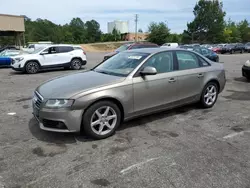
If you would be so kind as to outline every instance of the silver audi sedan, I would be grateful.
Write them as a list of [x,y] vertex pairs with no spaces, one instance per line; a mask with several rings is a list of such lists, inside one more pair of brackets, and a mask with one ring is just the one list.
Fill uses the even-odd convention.
[[68,75],[50,80],[40,86],[35,90],[33,100],[33,114],[38,121],[41,129],[49,131],[60,132],[76,132],[83,131],[95,139],[102,139],[111,136],[122,122],[140,116],[192,103],[198,102],[205,108],[211,108],[215,103],[219,94],[224,88],[226,82],[224,69],[222,64],[213,62],[206,58],[194,52],[181,49],[149,48],[126,51],[118,54],[88,71]]

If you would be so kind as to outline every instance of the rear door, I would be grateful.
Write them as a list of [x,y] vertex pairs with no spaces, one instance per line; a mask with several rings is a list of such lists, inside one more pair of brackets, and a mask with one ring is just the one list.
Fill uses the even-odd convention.
[[188,103],[198,98],[203,88],[204,84],[205,68],[202,68],[200,64],[199,56],[192,52],[186,51],[176,51],[176,55],[178,68],[178,82],[177,97],[179,102],[185,104],[183,103]]
[[58,49],[59,49],[59,53],[58,56],[59,54],[58,61],[59,61],[58,64],[65,64],[70,63],[71,60],[73,56],[73,52],[74,48],[70,46],[59,46]]

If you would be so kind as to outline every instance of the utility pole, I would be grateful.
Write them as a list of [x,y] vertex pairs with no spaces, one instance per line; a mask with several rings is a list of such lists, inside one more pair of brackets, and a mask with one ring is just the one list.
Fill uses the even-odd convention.
[[137,43],[137,34],[138,30],[137,32],[138,19],[138,14],[136,14],[135,17],[135,40]]

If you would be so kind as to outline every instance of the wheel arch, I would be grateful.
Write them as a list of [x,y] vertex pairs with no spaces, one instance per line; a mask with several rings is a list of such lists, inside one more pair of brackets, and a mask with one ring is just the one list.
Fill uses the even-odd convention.
[[[82,119],[84,115],[89,108],[93,105],[99,102],[104,101],[108,101],[112,102],[117,105],[121,113],[121,123],[124,119],[124,108],[121,102],[117,99],[113,97],[104,97],[100,98],[96,99],[98,100],[93,101],[87,105],[82,115]],[[81,130],[83,129],[83,125],[81,125]]]
[[26,64],[33,61],[38,63],[39,67],[41,67],[41,65],[39,61],[40,60],[34,59],[29,59],[31,60],[27,60],[24,65],[25,68]]
[[219,81],[216,79],[209,79],[211,80],[207,81],[206,85],[209,83],[215,83],[216,84],[218,88],[218,92],[220,92],[220,86],[221,88]]
[[79,59],[79,60],[83,61],[81,57],[75,56],[77,57],[72,57],[70,62],[71,62],[75,59]]

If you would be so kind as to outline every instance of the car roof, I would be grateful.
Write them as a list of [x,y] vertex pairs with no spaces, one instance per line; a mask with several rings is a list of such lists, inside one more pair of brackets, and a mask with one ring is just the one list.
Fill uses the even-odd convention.
[[140,49],[135,49],[124,51],[126,53],[134,52],[143,53],[153,54],[155,53],[167,51],[174,51],[178,50],[190,52],[190,50],[186,50],[182,48],[142,48]]

